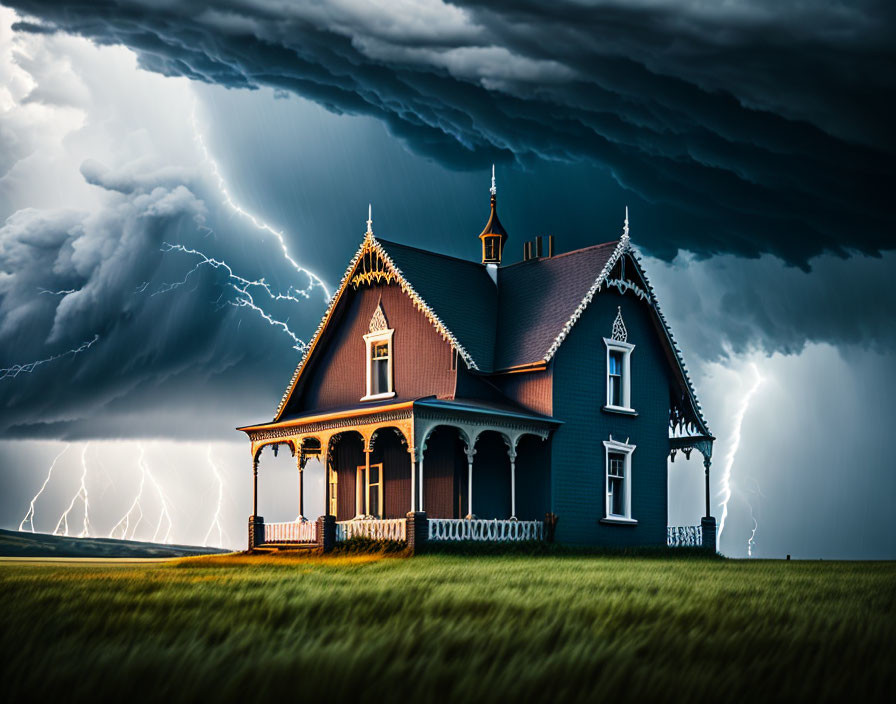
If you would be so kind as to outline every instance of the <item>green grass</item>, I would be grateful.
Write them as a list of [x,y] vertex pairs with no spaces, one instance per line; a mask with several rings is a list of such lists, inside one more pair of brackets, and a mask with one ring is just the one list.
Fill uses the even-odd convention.
[[0,692],[4,701],[42,701],[46,695],[76,700],[99,694],[124,700],[269,702],[276,696],[333,702],[393,700],[409,696],[426,701],[678,701],[696,703],[766,699],[774,701],[886,700],[896,686],[896,563],[777,562],[598,556],[492,556],[431,555],[414,558],[347,555],[333,558],[243,557],[189,558],[176,563],[134,567],[0,566],[0,596],[3,606]]

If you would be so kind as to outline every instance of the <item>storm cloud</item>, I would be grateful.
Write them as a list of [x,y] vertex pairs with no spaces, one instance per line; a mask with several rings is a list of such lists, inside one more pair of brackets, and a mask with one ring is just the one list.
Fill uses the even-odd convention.
[[[167,118],[170,109],[188,110],[195,99],[186,84],[136,70],[133,54],[122,48],[99,49],[83,39],[60,35],[0,45],[0,103],[0,135],[17,150],[0,174],[0,338],[0,436],[78,438],[228,436],[236,422],[222,409],[243,407],[251,417],[267,418],[297,355],[295,339],[259,314],[286,321],[301,335],[314,326],[326,296],[319,289],[300,295],[307,281],[285,263],[277,248],[228,210],[188,121]],[[261,393],[238,405],[231,402],[250,386]],[[292,293],[293,300],[273,300],[267,292]],[[66,83],[78,90],[55,90]]]
[[[722,252],[753,257],[766,252],[801,266],[820,253],[874,253],[893,248],[894,217],[888,204],[894,185],[894,52],[894,12],[886,3],[728,3],[718,8],[701,3],[440,3],[332,3],[325,6],[257,1],[156,3],[103,1],[63,3],[9,0],[24,19],[16,26],[22,31],[61,29],[106,44],[123,44],[137,52],[141,66],[152,71],[237,88],[271,87],[300,94],[334,111],[374,116],[415,151],[453,168],[481,168],[491,161],[514,161],[525,166],[539,160],[594,163],[608,169],[622,186],[665,208],[678,247],[702,257]],[[666,258],[674,256],[661,232],[645,233],[645,249]]]

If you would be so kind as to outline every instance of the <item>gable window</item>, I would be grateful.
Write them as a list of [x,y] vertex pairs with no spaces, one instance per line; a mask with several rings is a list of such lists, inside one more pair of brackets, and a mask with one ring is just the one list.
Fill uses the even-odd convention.
[[613,325],[612,338],[603,338],[606,348],[606,392],[605,409],[633,413],[635,409],[631,408],[631,354],[635,346],[627,341],[627,332],[619,310]]
[[389,379],[390,344],[389,340],[375,341],[370,345],[371,355],[370,361],[371,369],[371,386],[369,392],[372,395],[378,395],[392,391],[390,386]]
[[613,440],[612,435],[610,440],[603,443],[606,451],[605,470],[605,493],[604,522],[625,523],[636,523],[631,514],[631,487],[632,455],[635,449],[634,445]]
[[393,330],[389,328],[381,305],[378,305],[370,322],[369,331],[364,337],[366,352],[366,392],[361,401],[383,399],[395,396],[393,380]]

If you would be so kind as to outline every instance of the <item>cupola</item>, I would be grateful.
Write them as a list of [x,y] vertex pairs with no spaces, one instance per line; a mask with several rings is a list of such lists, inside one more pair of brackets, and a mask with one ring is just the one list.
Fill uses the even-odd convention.
[[491,210],[489,219],[479,238],[482,244],[482,264],[487,264],[500,265],[504,246],[508,236],[499,220],[496,209],[496,196],[495,173],[493,164],[490,194],[490,206]]

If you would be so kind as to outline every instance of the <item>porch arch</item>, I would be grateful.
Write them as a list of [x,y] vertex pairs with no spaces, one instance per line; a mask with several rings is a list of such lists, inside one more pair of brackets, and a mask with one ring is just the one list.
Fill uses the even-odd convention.
[[433,426],[426,431],[425,438],[419,448],[418,458],[420,494],[416,505],[418,510],[425,511],[433,518],[459,518],[466,515],[466,487],[467,453],[471,443],[470,438],[464,430],[448,423]]
[[473,511],[467,506],[467,515],[476,515],[489,518],[506,519],[513,517],[513,484],[514,478],[511,474],[511,454],[515,452],[515,443],[507,434],[497,430],[484,429],[475,437],[475,452],[472,465],[472,481]]
[[357,468],[366,464],[366,452],[369,440],[366,436],[357,430],[348,429],[331,435],[327,443],[326,463],[327,473],[325,484],[325,510],[328,515],[335,515],[337,521],[350,520],[363,511],[358,502],[360,494],[356,485]]
[[404,518],[411,506],[412,458],[408,448],[408,438],[400,427],[392,426],[385,426],[376,429],[370,436],[368,451],[369,466],[379,465],[381,469],[382,493],[383,497],[382,518]]

